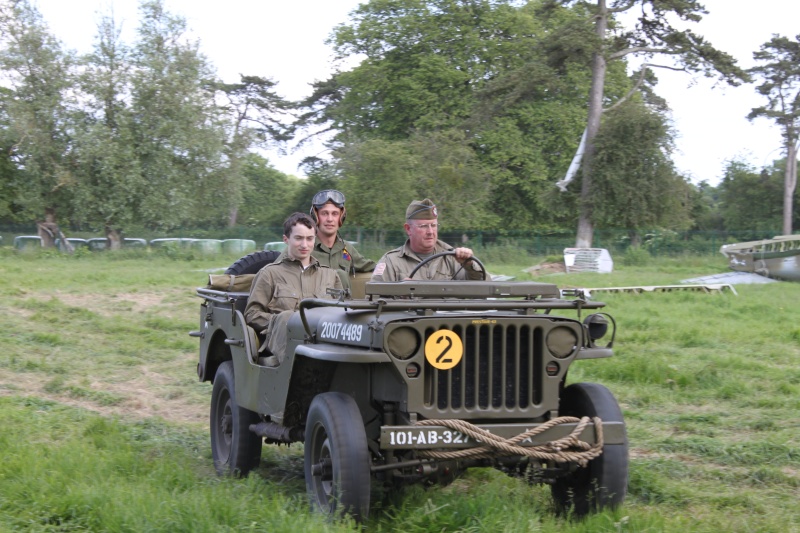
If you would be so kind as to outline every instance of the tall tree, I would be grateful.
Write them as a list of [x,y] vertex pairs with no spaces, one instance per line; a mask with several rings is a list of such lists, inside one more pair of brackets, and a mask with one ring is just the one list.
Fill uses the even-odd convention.
[[70,144],[70,130],[68,116],[67,94],[72,80],[72,58],[50,32],[37,9],[26,0],[16,0],[6,5],[0,15],[0,69],[10,90],[2,92],[4,107],[8,117],[8,136],[14,140],[13,157],[20,171],[17,175],[15,202],[19,209],[17,217],[24,220],[43,217],[47,226],[39,226],[46,230],[41,233],[45,243],[52,245],[54,241],[52,232],[58,210],[66,211],[70,203],[74,178],[66,157]]
[[596,180],[594,188],[595,211],[593,219],[607,227],[627,229],[633,246],[638,245],[641,241],[640,229],[666,229],[683,230],[689,226],[693,199],[691,186],[675,169],[670,159],[672,148],[672,134],[665,117],[644,105],[637,97],[627,102],[605,119],[595,140],[596,152],[593,169]]
[[[661,66],[649,62],[655,57],[672,57],[676,65],[667,67],[694,72],[701,72],[708,76],[717,75],[726,82],[736,84],[747,77],[746,73],[737,67],[734,59],[729,55],[714,48],[702,37],[689,30],[681,30],[676,22],[699,22],[706,11],[702,4],[696,0],[595,0],[590,2],[585,0],[548,0],[552,10],[558,5],[581,7],[594,22],[595,36],[592,42],[593,47],[591,65],[592,79],[588,102],[588,112],[585,146],[582,161],[582,177],[576,247],[591,247],[594,225],[593,162],[596,151],[595,140],[599,132],[605,99],[606,75],[609,62],[620,60],[634,56],[642,57],[644,61],[639,79],[643,80],[651,67]],[[636,21],[632,29],[626,30],[614,22],[616,18],[637,8]],[[567,26],[563,31],[571,30]]]
[[[357,160],[350,145],[375,148],[367,140],[397,141],[404,150],[426,138],[432,141],[423,151],[428,168],[419,170],[422,181],[431,185],[433,178],[480,176],[485,183],[469,189],[480,191],[458,223],[499,225],[502,221],[526,226],[542,220],[539,196],[552,174],[549,167],[564,156],[563,139],[571,139],[579,123],[579,115],[568,116],[574,109],[581,110],[582,100],[558,101],[557,79],[561,73],[543,64],[542,43],[548,33],[526,3],[508,0],[388,0],[363,4],[351,16],[351,22],[336,29],[330,41],[341,59],[359,58],[358,65],[315,85],[315,93],[306,103],[309,110],[305,120],[335,134],[333,146],[347,148],[340,153]],[[576,84],[575,78],[566,79],[559,87],[565,97]],[[449,156],[443,146],[451,146],[455,151]],[[469,164],[451,165],[456,158]],[[459,168],[456,174],[443,170]],[[408,171],[417,172],[414,162]],[[535,7],[541,0],[529,2]]]
[[510,1],[484,0],[383,0],[361,4],[351,15],[351,22],[337,27],[329,40],[339,60],[358,59],[359,64],[315,85],[314,94],[304,102],[308,111],[304,121],[336,130],[335,143],[358,142],[369,139],[399,140],[409,138],[416,130],[428,131],[460,126],[469,115],[475,101],[476,91],[504,69],[507,61],[516,59],[511,49],[524,47],[522,41],[532,33],[532,19],[520,17]]
[[244,161],[251,149],[256,148],[276,147],[291,138],[291,128],[285,123],[290,104],[275,92],[276,82],[268,78],[240,75],[240,83],[215,83],[214,86],[226,102],[222,104],[227,132],[225,149],[226,161],[223,171],[222,187],[219,192],[229,208],[228,226],[232,227],[237,223],[239,208],[243,201],[243,196],[246,185],[246,177],[243,171]]
[[414,130],[438,129],[460,123],[468,115],[475,96],[474,89],[492,78],[514,57],[509,50],[531,32],[530,21],[521,18],[508,1],[484,0],[383,0],[361,4],[351,15],[352,23],[337,27],[330,41],[333,45],[338,58],[364,57],[357,67],[338,75],[338,82],[347,89],[331,111],[331,116],[341,121],[351,134],[390,139],[408,138]]
[[[19,208],[16,197],[20,173],[12,157],[15,141],[10,130],[9,118],[4,106],[0,106],[0,222],[11,222],[16,220],[16,213]],[[0,102],[4,101],[9,91],[5,89],[0,89]]]
[[781,130],[786,156],[784,174],[782,232],[786,235],[792,234],[793,199],[797,181],[797,163],[800,127],[800,34],[794,40],[784,37],[775,35],[771,40],[761,46],[761,49],[753,54],[755,59],[761,63],[749,70],[762,80],[757,91],[768,99],[768,105],[753,109],[747,117],[752,120],[757,117],[764,117],[774,120]]
[[154,227],[171,228],[190,222],[222,224],[229,214],[227,205],[219,205],[218,196],[224,138],[224,134],[210,81],[214,79],[214,73],[205,57],[200,53],[196,42],[187,39],[185,19],[166,12],[163,0],[143,0],[140,6],[140,23],[137,40],[132,53],[133,74],[132,79],[131,110],[135,119],[135,141],[143,175],[147,185],[147,193],[141,200],[139,215],[141,222]]
[[[582,28],[577,14],[564,9],[559,17],[550,17],[544,29],[534,32],[535,38],[525,39],[526,46],[518,51],[517,64],[501,72],[479,92],[479,102],[467,123],[467,130],[473,132],[473,146],[492,182],[492,212],[498,215],[506,226],[531,228],[573,223],[572,195],[551,195],[552,183],[561,175],[576,147],[585,118],[585,101],[589,85],[589,78],[584,67],[585,52],[581,46],[585,39],[562,42],[552,39],[558,28],[565,25]],[[534,19],[539,5],[532,3],[521,10],[520,16]],[[623,65],[612,71],[610,78],[627,81]]]
[[76,139],[73,157],[76,164],[77,183],[74,209],[81,222],[104,230],[111,249],[118,249],[122,244],[122,229],[136,221],[137,211],[146,190],[137,154],[133,129],[133,117],[127,102],[130,95],[130,51],[120,39],[120,29],[110,12],[99,19],[92,53],[82,58],[83,71],[80,77],[82,108],[75,132]]
[[757,238],[771,237],[781,222],[782,173],[780,169],[782,161],[770,167],[759,170],[744,162],[734,160],[727,163],[722,181],[719,186],[720,202],[720,209],[725,229],[731,231],[748,231],[753,233],[743,240],[751,240]]

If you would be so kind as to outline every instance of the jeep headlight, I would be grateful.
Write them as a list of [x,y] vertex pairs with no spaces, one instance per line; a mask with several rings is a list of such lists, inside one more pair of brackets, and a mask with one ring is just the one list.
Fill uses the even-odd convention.
[[592,341],[598,340],[604,336],[608,329],[608,320],[601,314],[590,314],[584,320],[584,325],[587,327],[589,336]]
[[578,339],[576,333],[572,329],[565,326],[559,326],[554,328],[547,334],[546,341],[546,345],[549,351],[557,358],[565,358],[571,355],[577,349]]
[[392,356],[402,360],[408,359],[416,353],[420,345],[420,337],[418,332],[414,329],[410,327],[400,327],[393,330],[389,333],[386,345],[388,351]]

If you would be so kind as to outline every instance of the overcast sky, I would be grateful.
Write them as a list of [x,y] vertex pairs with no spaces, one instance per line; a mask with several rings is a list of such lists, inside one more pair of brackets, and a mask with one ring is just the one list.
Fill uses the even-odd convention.
[[[171,12],[185,17],[192,32],[200,41],[202,49],[225,81],[236,81],[240,73],[270,77],[279,83],[280,95],[293,99],[309,95],[311,82],[327,78],[331,71],[331,51],[324,43],[334,26],[347,20],[348,13],[360,4],[358,0],[164,0]],[[751,109],[766,103],[751,84],[737,88],[713,86],[712,81],[659,69],[657,92],[669,102],[678,136],[675,160],[679,170],[691,176],[696,183],[702,179],[716,185],[721,178],[725,161],[732,158],[744,159],[758,168],[782,156],[779,130],[764,118],[749,123],[745,118]],[[775,34],[794,37],[800,34],[800,0],[703,0],[709,14],[691,28],[718,48],[732,54],[744,68],[753,66],[752,53]],[[137,21],[137,0],[34,0],[52,31],[69,48],[82,52],[90,50],[99,12],[113,8],[117,20],[123,22],[124,40],[132,42]],[[267,154],[272,164],[283,172],[300,175],[296,162],[312,152],[302,152],[284,158],[275,152]]]

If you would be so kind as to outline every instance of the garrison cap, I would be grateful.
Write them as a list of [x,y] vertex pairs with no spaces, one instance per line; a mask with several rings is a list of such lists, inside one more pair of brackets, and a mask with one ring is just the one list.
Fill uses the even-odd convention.
[[410,203],[406,211],[406,220],[416,219],[429,220],[436,219],[438,218],[438,214],[436,206],[430,199],[426,198],[421,201],[415,200]]

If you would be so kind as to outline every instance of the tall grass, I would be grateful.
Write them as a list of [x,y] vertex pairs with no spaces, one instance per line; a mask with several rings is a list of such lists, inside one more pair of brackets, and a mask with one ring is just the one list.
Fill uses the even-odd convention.
[[[199,301],[193,289],[205,283],[207,270],[227,266],[234,258],[173,257],[163,254],[20,255],[0,248],[0,313],[3,331],[0,348],[0,531],[358,531],[353,523],[328,523],[308,511],[303,480],[302,446],[266,447],[260,468],[247,479],[222,479],[213,474],[207,425],[210,385],[196,381],[197,342],[186,334],[197,327]],[[571,368],[569,380],[603,382],[617,395],[626,418],[631,448],[631,474],[628,499],[622,508],[577,521],[556,517],[547,487],[531,486],[490,469],[475,469],[445,488],[413,486],[377,500],[365,530],[385,532],[472,531],[595,532],[599,531],[800,532],[800,305],[800,283],[736,286],[738,294],[686,292],[634,294],[597,293],[618,324],[614,358],[579,362]],[[674,284],[685,278],[724,271],[722,257],[620,261],[612,274],[552,274],[533,278],[520,270],[531,265],[485,260],[491,271],[573,287]]]

